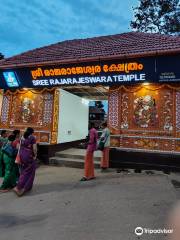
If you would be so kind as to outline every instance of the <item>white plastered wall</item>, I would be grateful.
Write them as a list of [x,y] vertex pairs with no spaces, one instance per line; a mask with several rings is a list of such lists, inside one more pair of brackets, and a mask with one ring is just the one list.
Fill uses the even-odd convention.
[[58,137],[57,142],[60,143],[68,142],[83,139],[88,135],[88,129],[89,109],[88,104],[83,103],[81,98],[68,92],[61,89],[60,88],[59,101],[59,114],[58,133]]

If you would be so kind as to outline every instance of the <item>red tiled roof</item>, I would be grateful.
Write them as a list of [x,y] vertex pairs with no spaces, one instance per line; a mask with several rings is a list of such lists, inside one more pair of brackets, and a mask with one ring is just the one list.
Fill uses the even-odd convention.
[[115,35],[104,36],[85,39],[81,39],[69,40],[61,42],[29,51],[23,53],[0,61],[0,68],[24,66],[32,65],[32,66],[37,64],[41,65],[45,64],[66,63],[73,63],[81,61],[90,61],[102,59],[123,58],[128,58],[145,56],[162,55],[167,54],[180,53],[180,36],[175,36],[156,34],[145,33],[135,32],[129,32]]

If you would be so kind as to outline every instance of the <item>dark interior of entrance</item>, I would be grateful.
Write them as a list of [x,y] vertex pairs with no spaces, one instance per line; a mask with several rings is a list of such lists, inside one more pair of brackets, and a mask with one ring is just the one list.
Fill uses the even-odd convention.
[[109,87],[101,86],[93,86],[95,87],[89,86],[85,86],[80,85],[76,86],[69,86],[63,87],[64,90],[69,92],[82,98],[83,98],[88,101],[89,107],[89,123],[94,123],[97,130],[101,131],[101,126],[103,122],[107,121],[108,111],[108,99]]

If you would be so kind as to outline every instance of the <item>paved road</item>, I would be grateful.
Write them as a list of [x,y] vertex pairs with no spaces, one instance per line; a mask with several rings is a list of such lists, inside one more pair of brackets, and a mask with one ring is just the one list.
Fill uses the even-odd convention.
[[[16,197],[13,192],[0,194],[0,240],[77,240],[129,240],[138,239],[133,230],[138,226],[155,229],[160,228],[164,228],[167,214],[172,205],[176,201],[177,195],[168,175],[158,174],[151,175],[130,173],[132,174],[118,173],[112,171],[108,173],[98,173],[96,180],[85,182],[79,182],[84,170],[76,169],[60,167],[42,167],[38,169],[35,185],[33,191],[27,195],[21,198]],[[143,234],[140,239],[153,239],[160,240],[165,238],[162,234],[154,235]]]

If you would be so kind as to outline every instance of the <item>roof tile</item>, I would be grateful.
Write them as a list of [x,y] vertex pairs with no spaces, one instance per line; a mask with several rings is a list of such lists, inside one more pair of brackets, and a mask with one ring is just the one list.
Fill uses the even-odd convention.
[[129,32],[120,34],[83,39],[68,40],[47,46],[31,50],[9,58],[0,61],[0,67],[5,68],[9,66],[22,66],[39,64],[64,63],[76,62],[77,60],[81,61],[92,60],[96,60],[99,58],[110,58],[116,57],[121,58],[125,57],[149,56],[157,54],[158,51],[160,55],[161,54],[180,53],[180,37],[167,35],[136,32]]

